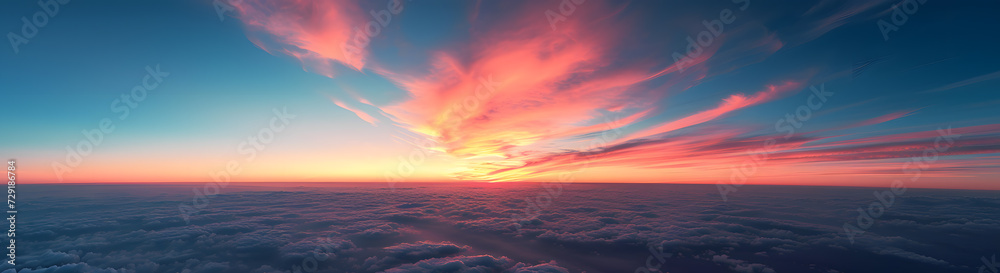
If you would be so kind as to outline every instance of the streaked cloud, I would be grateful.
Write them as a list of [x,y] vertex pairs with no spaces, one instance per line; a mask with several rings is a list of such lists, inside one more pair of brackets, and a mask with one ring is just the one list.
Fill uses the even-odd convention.
[[[809,5],[797,23],[774,29],[760,23],[771,15],[730,7],[744,23],[727,25],[715,42],[700,47],[682,69],[662,47],[684,45],[681,38],[704,30],[709,19],[689,19],[696,24],[661,14],[649,14],[634,7],[646,4],[591,1],[578,5],[554,30],[543,12],[560,6],[557,2],[516,2],[498,8],[495,2],[477,2],[466,11],[468,37],[442,41],[428,52],[424,62],[402,65],[384,60],[345,58],[337,46],[349,40],[351,31],[366,20],[350,14],[359,7],[346,1],[284,2],[279,6],[251,2],[239,8],[247,25],[272,36],[284,51],[323,73],[335,63],[384,78],[408,95],[383,105],[369,103],[363,89],[346,98],[334,98],[334,103],[370,123],[387,120],[406,135],[434,140],[438,149],[457,159],[462,169],[449,175],[462,180],[507,181],[530,179],[584,166],[600,166],[626,169],[722,169],[745,158],[745,151],[778,134],[760,133],[771,125],[735,125],[731,120],[738,113],[789,97],[817,82],[816,74],[829,69],[807,66],[799,72],[766,78],[750,93],[747,87],[730,90],[713,90],[716,106],[692,110],[687,114],[666,113],[679,106],[670,102],[680,94],[701,89],[732,72],[764,61],[785,48],[801,46],[849,23],[876,18],[889,1],[820,2]],[[919,134],[888,135],[881,137],[852,137],[849,130],[921,115],[913,109],[902,109],[878,116],[849,121],[845,124],[799,134],[778,145],[772,162],[780,169],[795,164],[900,158],[913,155],[907,151],[927,146],[918,142]],[[988,136],[999,132],[989,125],[990,130],[979,132],[971,146],[951,151],[948,155],[968,155],[996,153]],[[686,26],[673,30],[657,28],[658,39],[647,38],[644,23],[667,17],[660,23]],[[995,78],[991,73],[941,88],[949,89]],[[603,146],[581,148],[589,139],[599,141]],[[699,7],[693,10],[710,14],[717,11]],[[618,135],[614,139],[600,138],[613,131]],[[290,17],[308,18],[290,23],[285,20]],[[850,75],[846,71],[824,72],[835,75]],[[748,13],[766,17],[748,20]],[[399,43],[399,40],[382,40],[377,43]],[[492,10],[487,18],[482,15],[482,9]],[[370,106],[361,111],[355,104]],[[844,168],[845,175],[857,172]]]

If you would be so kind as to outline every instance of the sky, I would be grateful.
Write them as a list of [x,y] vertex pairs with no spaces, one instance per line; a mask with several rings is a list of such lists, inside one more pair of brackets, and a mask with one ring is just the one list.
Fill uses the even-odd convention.
[[754,0],[672,1],[258,1],[78,1],[42,6],[32,1],[3,3],[0,25],[8,41],[0,49],[0,93],[5,133],[0,136],[0,155],[16,160],[21,183],[199,182],[204,181],[273,182],[493,182],[538,181],[627,183],[706,183],[735,188],[745,184],[819,185],[886,187],[898,180],[916,188],[1000,189],[1000,92],[1000,54],[995,51],[1000,20],[993,12],[1000,4],[994,1],[805,1],[759,2]]

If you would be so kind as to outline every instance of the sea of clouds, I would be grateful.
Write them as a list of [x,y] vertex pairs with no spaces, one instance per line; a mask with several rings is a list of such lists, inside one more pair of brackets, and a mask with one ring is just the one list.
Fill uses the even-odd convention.
[[[382,184],[335,184],[277,187],[233,185],[208,198],[208,203],[186,222],[179,213],[178,204],[190,203],[197,184],[165,185],[24,185],[19,195],[17,266],[0,266],[1,272],[513,272],[517,273],[552,272],[726,272],[976,272],[983,264],[981,258],[1000,252],[1000,191],[909,189],[862,234],[849,241],[842,225],[856,222],[857,210],[875,201],[872,188],[745,186],[722,202],[714,185],[641,185],[575,184],[562,186],[557,196],[538,184],[427,184],[398,184],[393,190]],[[549,195],[543,206],[532,207],[524,200]],[[533,215],[527,222],[515,215]],[[538,209],[526,214],[525,208]]]

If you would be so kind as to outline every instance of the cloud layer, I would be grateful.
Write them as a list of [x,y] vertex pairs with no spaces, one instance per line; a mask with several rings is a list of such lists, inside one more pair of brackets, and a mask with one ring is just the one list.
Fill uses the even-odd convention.
[[[722,203],[714,186],[566,184],[551,192],[539,184],[420,185],[392,190],[369,184],[334,184],[329,187],[269,187],[232,185],[209,199],[209,204],[186,225],[177,210],[177,204],[191,198],[191,185],[168,186],[146,185],[91,186],[83,185],[26,185],[22,194],[33,198],[24,205],[32,208],[18,234],[18,272],[290,272],[312,268],[319,272],[631,272],[650,263],[670,272],[884,272],[887,267],[910,272],[973,272],[979,265],[979,257],[996,252],[992,239],[1000,230],[1000,197],[994,192],[908,189],[867,232],[849,242],[841,226],[856,219],[855,209],[873,203],[872,189],[816,187],[747,186],[730,195],[730,200]],[[530,219],[514,218],[533,207]],[[3,272],[13,272],[8,265]]]

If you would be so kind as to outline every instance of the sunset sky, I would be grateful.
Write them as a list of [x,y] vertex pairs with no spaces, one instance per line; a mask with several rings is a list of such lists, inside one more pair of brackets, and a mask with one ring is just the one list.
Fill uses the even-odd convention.
[[[451,1],[326,1],[119,1],[114,4],[73,1],[63,6],[25,43],[0,47],[0,87],[4,129],[0,141],[0,155],[17,160],[21,183],[195,182],[225,179],[247,182],[348,182],[555,181],[629,183],[728,183],[734,177],[747,177],[746,183],[888,187],[897,178],[916,188],[1000,189],[1000,54],[996,49],[1000,33],[977,26],[1000,24],[996,2],[974,6],[944,1],[925,1],[898,26],[892,19],[897,1],[692,1]],[[3,31],[22,35],[23,18],[43,10],[36,2],[26,1],[0,11]],[[144,99],[121,100],[137,87],[147,91]],[[114,127],[95,141],[105,119]],[[880,19],[896,28],[884,35]]]

